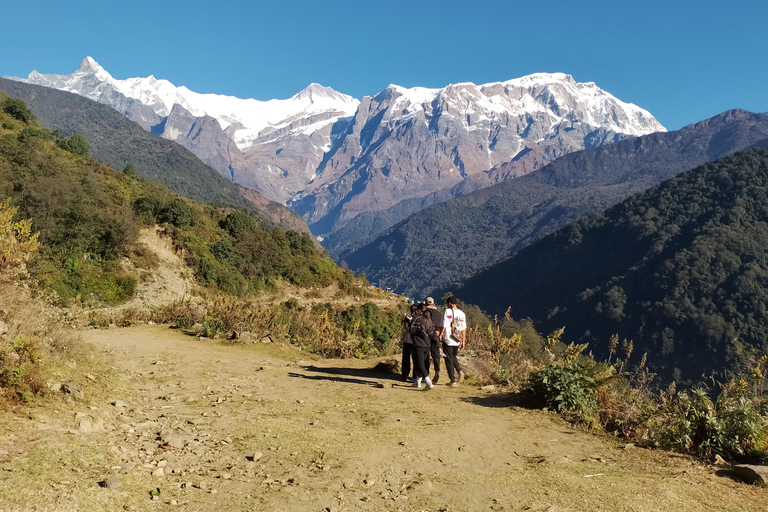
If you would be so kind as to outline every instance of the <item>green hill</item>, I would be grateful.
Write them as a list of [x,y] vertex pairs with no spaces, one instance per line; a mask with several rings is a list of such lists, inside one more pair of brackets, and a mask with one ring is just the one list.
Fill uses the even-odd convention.
[[768,145],[768,114],[755,114],[740,110],[733,110],[674,132],[653,134],[566,155],[538,171],[430,207],[410,217],[373,241],[350,253],[335,255],[338,262],[344,260],[354,271],[364,271],[369,279],[408,295],[423,296],[459,281],[512,254],[541,237],[583,216],[600,211],[682,172],[742,149]]
[[110,107],[74,94],[40,86],[0,78],[0,91],[5,91],[12,97],[24,100],[43,126],[53,131],[60,130],[65,137],[77,133],[84,135],[90,143],[91,157],[120,171],[130,164],[135,168],[137,175],[164,186],[177,193],[200,202],[221,205],[231,205],[252,210],[264,218],[287,229],[310,233],[306,223],[296,214],[280,204],[266,200],[256,192],[240,187],[220,175],[217,171],[206,165],[187,149],[176,143],[151,134]]
[[302,286],[326,285],[336,282],[343,288],[350,286],[352,274],[337,267],[307,234],[283,229],[259,217],[251,210],[206,206],[183,198],[168,189],[128,172],[119,172],[88,157],[88,140],[80,136],[64,137],[41,126],[25,103],[0,92],[0,201],[8,200],[17,210],[16,219],[32,219],[32,229],[40,233],[41,248],[27,266],[44,290],[55,292],[60,302],[117,303],[131,296],[137,280],[124,269],[123,258],[128,258],[138,265],[152,265],[135,245],[141,227],[162,223],[201,281],[234,295],[255,293],[281,279]]
[[578,221],[521,250],[515,256],[471,278],[456,292],[466,301],[475,303],[491,314],[501,314],[510,306],[513,318],[531,317],[543,331],[566,326],[566,339],[589,343],[595,353],[605,353],[612,333],[634,341],[634,353],[648,352],[648,362],[664,376],[685,380],[723,369],[744,370],[748,362],[768,352],[768,149],[747,150],[700,167],[635,196],[608,210]]

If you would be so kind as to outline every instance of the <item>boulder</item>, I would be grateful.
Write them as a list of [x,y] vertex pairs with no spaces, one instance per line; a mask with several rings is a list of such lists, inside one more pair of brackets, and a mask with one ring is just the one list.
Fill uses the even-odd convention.
[[763,466],[742,464],[733,466],[733,471],[738,478],[749,483],[755,483],[763,485],[768,485],[768,466]]

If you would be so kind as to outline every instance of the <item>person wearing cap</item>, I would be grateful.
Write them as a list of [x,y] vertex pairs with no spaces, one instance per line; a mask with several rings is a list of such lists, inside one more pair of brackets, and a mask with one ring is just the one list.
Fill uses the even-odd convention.
[[467,327],[466,316],[463,311],[458,308],[458,301],[455,297],[451,296],[446,299],[447,308],[444,313],[443,320],[443,350],[445,354],[445,360],[451,387],[455,387],[464,380],[464,373],[461,369],[457,356],[459,349],[464,349],[466,342],[466,331]]
[[[425,303],[428,311],[431,315],[435,328],[435,332],[431,339],[431,345],[430,352],[432,361],[434,365],[434,376],[432,379],[432,384],[437,384],[440,376],[441,352],[441,337],[443,329],[443,315],[437,309],[433,297],[427,297]],[[427,358],[426,365],[426,370],[429,374],[430,366],[430,362]]]

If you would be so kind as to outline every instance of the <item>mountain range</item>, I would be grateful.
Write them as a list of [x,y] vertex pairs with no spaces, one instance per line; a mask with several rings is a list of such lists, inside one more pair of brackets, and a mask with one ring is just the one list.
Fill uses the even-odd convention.
[[768,348],[768,148],[757,148],[739,152],[685,173],[630,198],[608,210],[577,221],[522,249],[513,257],[469,279],[457,291],[460,296],[492,313],[503,314],[508,307],[513,317],[531,317],[544,332],[564,326],[568,340],[590,343],[590,350],[607,357],[608,341],[614,333],[633,342],[637,362],[645,351],[654,371],[668,379],[697,381],[705,373],[727,369],[743,374],[750,371]]
[[210,94],[200,94],[153,77],[116,80],[90,57],[85,59],[78,70],[66,76],[33,72],[23,81],[69,91],[111,106],[147,130],[184,145],[229,180],[262,193],[267,198],[289,206],[305,218],[316,235],[328,236],[346,227],[344,235],[328,243],[336,249],[374,235],[422,207],[533,171],[563,154],[665,129],[645,110],[615,98],[592,83],[580,83],[564,73],[542,73],[507,81],[481,85],[462,83],[437,89],[409,88],[391,85],[377,95],[360,100],[314,83],[289,99],[262,101]]
[[206,165],[190,151],[171,141],[154,136],[110,107],[80,96],[46,87],[4,79],[0,79],[0,91],[6,91],[11,97],[23,99],[41,123],[50,130],[61,130],[66,137],[79,132],[89,141],[91,157],[120,171],[131,164],[138,175],[160,184],[177,193],[204,203],[235,206],[257,212],[266,222],[279,224],[286,229],[309,233],[306,223],[296,214],[281,204],[266,199],[257,192],[234,184]]
[[355,270],[364,271],[369,279],[411,296],[439,295],[452,289],[459,281],[512,254],[539,238],[583,216],[598,212],[680,173],[739,150],[756,146],[768,146],[768,114],[756,114],[740,110],[733,110],[673,132],[656,133],[565,155],[545,167],[514,180],[506,181],[430,207],[412,216],[361,247],[335,255]]

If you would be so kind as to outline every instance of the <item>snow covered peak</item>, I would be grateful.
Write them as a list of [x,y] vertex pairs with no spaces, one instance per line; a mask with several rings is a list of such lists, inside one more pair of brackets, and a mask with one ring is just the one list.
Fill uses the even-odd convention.
[[432,89],[419,87],[407,88],[392,84],[374,98],[380,103],[385,103],[404,116],[425,110],[431,110],[428,106],[438,98],[441,111],[464,115],[472,113],[477,120],[494,118],[499,115],[530,113],[538,113],[550,118],[553,127],[572,118],[595,127],[630,136],[638,136],[666,130],[649,112],[633,104],[623,102],[600,88],[593,82],[580,83],[567,73],[537,73],[510,80],[479,85],[469,82],[451,84],[441,89]]
[[262,101],[215,94],[200,94],[183,87],[177,87],[167,80],[158,79],[151,75],[145,78],[115,79],[91,57],[86,57],[77,71],[69,75],[43,75],[33,71],[25,81],[75,93],[98,101],[103,95],[117,91],[150,107],[161,117],[167,117],[177,103],[196,117],[209,116],[217,119],[224,130],[232,124],[238,128],[234,132],[235,141],[241,149],[250,145],[264,129],[284,126],[302,115],[333,113],[338,114],[327,122],[332,122],[339,117],[354,115],[359,103],[357,99],[316,83],[311,84],[301,92],[288,99]]
[[311,83],[310,85],[295,95],[291,97],[291,100],[297,101],[308,100],[312,103],[320,103],[324,101],[339,101],[347,103],[358,103],[356,99],[350,96],[340,93],[329,87],[327,87],[317,83]]

